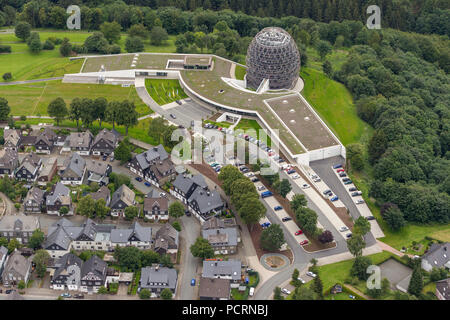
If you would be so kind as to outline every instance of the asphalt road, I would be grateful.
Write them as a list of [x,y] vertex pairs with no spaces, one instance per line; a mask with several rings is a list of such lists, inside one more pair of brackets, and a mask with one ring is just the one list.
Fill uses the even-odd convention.
[[[310,163],[310,166],[328,186],[329,186],[333,193],[337,195],[347,208],[355,221],[360,215],[355,203],[351,196],[333,171],[332,166],[339,163],[345,164],[345,160],[341,157],[334,157],[323,160],[315,161]],[[372,233],[368,233],[365,237],[366,247],[370,246],[376,243],[376,239],[374,237]]]

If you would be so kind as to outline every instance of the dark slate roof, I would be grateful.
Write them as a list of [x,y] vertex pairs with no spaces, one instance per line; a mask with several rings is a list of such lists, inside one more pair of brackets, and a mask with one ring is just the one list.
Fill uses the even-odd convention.
[[58,182],[55,187],[52,193],[53,194],[48,195],[46,199],[46,204],[49,205],[53,205],[58,198],[63,204],[70,196],[70,189],[64,185],[60,182]]
[[163,211],[167,211],[168,209],[168,199],[166,198],[160,197],[162,198],[145,198],[144,201],[143,209],[146,211],[151,211],[154,205],[156,205]]
[[95,144],[102,139],[103,139],[111,143],[113,147],[114,147],[119,137],[118,132],[114,130],[114,132],[111,131],[105,128],[99,132],[95,138],[92,144]]
[[97,200],[101,199],[105,199],[106,202],[107,197],[110,196],[110,191],[108,187],[104,186],[103,186],[100,188],[95,192],[93,192],[89,194],[92,198],[93,199],[97,201]]
[[25,196],[24,203],[25,203],[30,200],[33,200],[39,203],[43,202],[44,198],[45,191],[42,190],[37,187],[32,187],[28,192],[26,198]]
[[229,299],[230,295],[230,280],[228,279],[201,278],[199,286],[199,296],[202,297],[212,298],[219,299]]
[[115,229],[111,230],[111,237],[110,239],[112,243],[126,243],[131,236],[134,235],[142,241],[146,242],[150,242],[152,238],[152,227],[142,227],[137,221],[133,223],[132,228],[128,229]]
[[446,242],[441,244],[435,243],[432,244],[427,253],[422,256],[422,259],[426,260],[430,263],[433,268],[439,268],[443,267],[446,263],[450,261],[450,243]]
[[202,233],[203,238],[207,239],[212,245],[220,244],[221,243],[225,243],[230,246],[236,246],[237,244],[237,232],[236,228],[220,228],[218,229],[211,229],[203,230]]
[[[175,289],[177,281],[177,274],[176,270],[172,268],[162,267],[146,267],[141,269],[141,273],[140,284],[141,288],[164,288]],[[162,283],[166,283],[168,285],[162,285]],[[151,282],[154,285],[150,285]]]
[[64,171],[68,170],[72,170],[77,176],[81,178],[84,172],[85,164],[86,166],[86,161],[77,153],[72,153],[71,157],[67,158],[64,162],[63,167],[64,167]]
[[160,161],[167,159],[169,156],[162,145],[161,143],[160,145],[159,145],[148,150],[142,153],[135,156],[136,160],[142,169],[145,169],[149,167],[152,162],[162,160]]
[[196,188],[190,197],[189,196],[188,202],[196,201],[199,207],[200,213],[204,214],[219,207],[223,206],[223,202],[218,192],[216,191],[206,191],[200,188]]
[[49,248],[51,245],[55,244],[59,246],[65,250],[68,250],[70,246],[71,242],[73,238],[69,235],[65,228],[61,226],[57,227],[55,228],[57,229],[52,229],[50,233],[50,227],[49,229],[49,233],[43,244],[44,249],[45,248]]
[[54,273],[53,278],[55,278],[62,274],[67,274],[67,268],[72,265],[77,265],[81,270],[83,262],[80,258],[75,255],[71,253],[68,253],[59,258],[55,264],[57,268]]
[[231,276],[232,280],[241,280],[241,260],[229,260],[227,261],[203,261],[203,266],[202,277],[209,278],[214,278],[219,275],[226,276]]
[[82,278],[91,272],[93,273],[102,279],[106,279],[107,264],[106,262],[100,259],[97,255],[93,255],[90,259],[83,263],[83,265],[81,269],[81,276]]
[[450,278],[446,278],[448,279],[441,280],[436,282],[436,290],[440,292],[440,293],[444,298],[446,300],[450,300]]
[[111,200],[110,207],[112,207],[120,200],[121,200],[129,206],[130,206],[134,205],[133,202],[135,198],[135,193],[128,187],[124,184],[123,184],[114,192]]

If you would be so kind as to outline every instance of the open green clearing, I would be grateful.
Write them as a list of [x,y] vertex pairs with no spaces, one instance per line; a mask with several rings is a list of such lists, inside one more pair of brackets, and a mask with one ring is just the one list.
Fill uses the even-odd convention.
[[246,68],[240,65],[236,65],[235,70],[235,75],[236,79],[240,80],[244,80],[244,77],[246,73]]
[[[27,44],[23,42],[12,33],[0,33],[0,44],[10,45],[12,50],[12,54],[4,54],[0,55],[0,75],[10,71],[13,77],[12,81],[37,79],[40,78],[57,77],[62,76],[67,73],[75,73],[79,72],[83,63],[83,59],[71,61],[66,57],[62,57],[59,52],[59,45],[53,50],[48,51],[44,50],[37,54],[32,54],[29,50]],[[79,31],[62,31],[47,29],[36,29],[32,31],[38,31],[42,42],[51,37],[63,38],[67,37],[71,43],[80,45],[84,43],[85,39],[90,36],[93,32]],[[144,52],[176,52],[175,41],[175,36],[171,35],[168,40],[159,46],[151,45],[147,39],[144,43]],[[123,53],[126,53],[125,48],[125,42],[127,35],[123,32],[117,44],[121,47]]]
[[178,80],[160,79],[145,79],[145,85],[147,90],[152,98],[160,105],[168,104],[177,100],[184,99],[188,97],[181,87]]
[[58,97],[62,97],[68,106],[74,97],[94,99],[98,97],[104,97],[109,101],[121,101],[127,99],[135,103],[136,109],[141,116],[152,113],[148,106],[146,106],[138,96],[134,86],[124,87],[113,85],[81,84],[63,83],[58,80],[51,81],[20,85],[0,86],[0,95],[8,100],[11,110],[11,114],[16,116],[27,115],[47,115],[47,107],[50,102]]
[[330,79],[320,72],[311,68],[303,68],[301,71],[301,76],[305,82],[305,86],[302,92],[303,95],[319,114],[324,121],[337,136],[344,145],[360,141],[370,136],[372,128],[358,117],[351,94],[347,90],[344,85]]

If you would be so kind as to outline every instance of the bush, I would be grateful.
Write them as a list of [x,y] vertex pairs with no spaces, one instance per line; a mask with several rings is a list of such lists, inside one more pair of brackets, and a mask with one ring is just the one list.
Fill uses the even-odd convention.
[[115,44],[108,47],[108,53],[113,54],[117,54],[121,53],[121,49],[119,45]]
[[140,299],[150,299],[151,295],[150,291],[147,289],[142,289],[141,291],[140,289],[139,295]]
[[50,36],[47,40],[52,42],[55,45],[59,45],[64,41],[61,38],[51,37]]
[[72,44],[72,51],[78,54],[83,54],[87,53],[87,51],[84,45],[82,45]]
[[47,39],[43,45],[42,48],[44,50],[53,50],[55,47],[56,46],[52,43],[54,42],[52,42]]
[[9,72],[5,73],[4,72],[3,76],[2,76],[5,81],[7,81],[11,79],[12,79],[12,74]]
[[11,53],[11,46],[7,45],[0,45],[0,53]]
[[181,230],[181,226],[179,222],[177,221],[175,221],[172,225],[179,233]]

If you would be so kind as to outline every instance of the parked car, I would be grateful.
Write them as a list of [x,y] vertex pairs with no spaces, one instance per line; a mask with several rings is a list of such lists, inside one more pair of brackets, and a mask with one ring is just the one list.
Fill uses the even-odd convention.
[[292,218],[290,217],[284,217],[283,216],[282,221],[285,222],[292,220]]
[[302,189],[306,189],[310,187],[308,184],[303,184],[302,187]]
[[338,173],[341,173],[346,171],[342,168],[339,169],[335,171]]
[[338,196],[335,196],[333,197],[329,200],[333,201],[333,202],[338,200],[339,199]]
[[358,191],[356,187],[352,187],[348,189],[350,191],[348,192]]
[[349,228],[345,226],[343,226],[338,230],[341,232],[343,232],[349,230]]
[[259,182],[260,181],[259,178],[255,177],[250,180],[253,182]]
[[278,163],[282,163],[286,161],[282,158],[281,157],[278,161]]
[[4,292],[7,294],[10,294],[16,290],[12,289],[8,289]]
[[301,244],[302,246],[307,244],[310,242],[308,240],[304,240],[300,242],[300,246]]
[[187,216],[191,216],[191,214],[189,210],[185,210],[185,215]]
[[105,161],[107,160],[107,155],[103,155],[102,160]]
[[304,234],[303,233],[303,231],[301,230],[299,230],[295,232],[296,237],[298,235]]
[[342,164],[337,164],[333,166],[333,170],[334,169],[342,168]]
[[144,180],[140,177],[136,177],[135,180],[139,182],[142,182]]
[[288,289],[284,288],[280,290],[282,291],[281,292],[287,295],[291,294],[291,293]]
[[331,190],[330,189],[326,189],[328,190],[323,191],[324,196],[325,195],[332,194]]
[[263,229],[268,227],[272,224],[269,222],[264,222],[266,223],[262,223],[261,226]]
[[180,105],[183,103],[179,100],[176,100],[175,102]]
[[69,293],[65,292],[67,293],[62,293],[60,296],[64,298],[71,298],[72,297]]
[[151,183],[147,181],[145,181],[144,184],[145,186],[150,187],[151,185]]
[[159,195],[161,197],[165,197],[168,195],[164,192],[160,192]]
[[74,293],[74,298],[80,299],[84,299],[84,295],[79,293],[75,294]]
[[350,180],[347,181],[346,182],[345,180],[344,185],[348,185],[354,183]]
[[311,276],[309,277],[315,278],[317,275],[314,273],[310,271],[309,271],[305,273],[307,274],[305,275]]
[[346,177],[341,180],[344,182],[348,181],[351,179],[347,177]]
[[261,196],[263,198],[265,198],[273,195],[274,194],[270,191],[266,191],[262,193]]
[[286,173],[290,175],[291,174],[295,173],[296,171],[293,169],[291,169],[286,172]]
[[347,177],[347,174],[343,172],[342,172],[338,175],[341,177]]
[[171,118],[176,119],[176,116],[175,115],[171,113],[170,116]]
[[356,191],[351,194],[352,197],[359,196],[363,193],[360,191]]
[[347,233],[346,236],[347,238],[351,238],[352,237],[352,233]]
[[275,206],[274,209],[274,211],[278,211],[283,209],[282,206]]
[[300,178],[300,175],[298,174],[294,174],[293,176],[292,174],[292,179],[296,179]]
[[306,282],[306,281],[299,277],[296,279],[298,280],[303,284],[307,283]]
[[266,187],[262,185],[256,188],[258,189],[256,190],[261,191],[266,189]]
[[193,119],[190,123],[190,126],[193,127],[194,127],[194,121]]
[[321,179],[320,178],[316,178],[312,180],[315,182],[316,182],[316,183],[321,181]]
[[196,282],[196,281],[195,278],[191,279],[191,286],[195,286]]
[[373,216],[367,216],[366,219],[369,220],[375,220],[375,217]]
[[249,291],[249,296],[253,296],[254,294],[255,288],[253,287],[251,287]]

